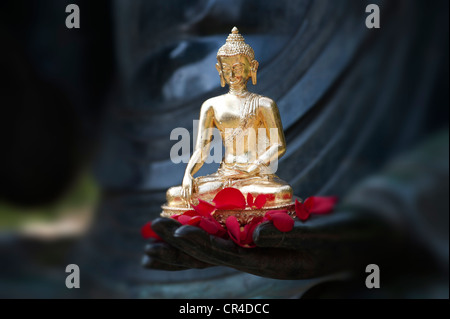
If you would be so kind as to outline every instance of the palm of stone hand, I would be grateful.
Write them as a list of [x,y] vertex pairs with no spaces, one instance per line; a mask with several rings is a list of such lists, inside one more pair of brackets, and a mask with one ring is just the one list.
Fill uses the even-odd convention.
[[258,226],[252,236],[257,248],[244,248],[238,246],[230,240],[217,237],[208,234],[200,228],[187,225],[183,226],[175,220],[167,218],[159,218],[153,222],[152,228],[165,242],[152,242],[147,245],[143,263],[146,268],[169,270],[179,270],[191,268],[204,268],[214,266],[228,266],[242,271],[261,276],[279,279],[303,279],[310,278],[359,267],[376,254],[388,256],[387,250],[382,248],[385,241],[392,242],[391,238],[385,237],[383,241],[378,240],[380,232],[391,233],[389,225],[373,215],[359,212],[341,211],[325,216],[314,216],[306,222],[296,221],[293,230],[287,233],[280,232],[271,223],[264,223]]

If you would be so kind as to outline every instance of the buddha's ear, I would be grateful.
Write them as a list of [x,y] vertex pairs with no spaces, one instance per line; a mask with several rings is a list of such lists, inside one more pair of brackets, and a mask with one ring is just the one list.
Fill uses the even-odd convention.
[[221,87],[225,87],[226,84],[225,81],[222,70],[221,65],[219,63],[215,63],[217,64],[215,65],[218,72],[219,72]]
[[255,85],[257,84],[257,71],[259,66],[259,62],[257,60],[253,60],[251,63],[251,72],[252,84]]

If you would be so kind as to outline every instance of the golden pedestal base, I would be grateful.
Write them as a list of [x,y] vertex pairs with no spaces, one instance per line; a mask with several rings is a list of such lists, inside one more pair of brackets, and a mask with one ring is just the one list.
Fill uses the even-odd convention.
[[[268,211],[275,210],[286,210],[291,217],[295,218],[295,199],[301,202],[303,201],[299,198],[295,197],[291,203],[273,206],[269,206],[259,209],[248,207],[244,209],[234,210],[216,210],[211,214],[218,222],[225,226],[226,219],[230,216],[235,216],[241,225],[244,225],[250,222],[253,218],[258,217],[263,217]],[[161,217],[170,217],[174,215],[182,214],[187,211],[193,208],[177,207],[171,207],[163,204],[162,209]]]

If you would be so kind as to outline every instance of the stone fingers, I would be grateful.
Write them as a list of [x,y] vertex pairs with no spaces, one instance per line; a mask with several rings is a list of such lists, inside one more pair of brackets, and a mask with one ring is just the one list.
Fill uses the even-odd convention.
[[245,248],[237,246],[233,241],[209,235],[202,230],[192,226],[182,226],[175,231],[174,236],[178,241],[173,245],[182,250],[189,250],[189,254],[195,258],[207,263],[226,266],[257,275],[262,276],[280,279],[295,278],[307,278],[310,270],[306,271],[303,268],[305,264],[310,264],[310,257],[300,251],[295,251],[283,249],[257,248]]
[[[147,245],[145,251],[148,258],[143,260],[146,262],[152,261],[151,265],[155,266],[159,266],[159,264],[167,264],[171,265],[175,269],[166,269],[169,270],[178,270],[191,268],[195,268],[199,269],[206,268],[212,266],[212,265],[200,261],[187,254],[186,254],[164,242],[160,242],[156,243]],[[154,266],[149,268],[155,268]]]

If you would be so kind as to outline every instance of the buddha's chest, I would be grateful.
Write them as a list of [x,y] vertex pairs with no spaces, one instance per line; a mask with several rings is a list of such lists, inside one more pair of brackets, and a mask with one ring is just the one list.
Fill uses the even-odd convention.
[[224,130],[228,128],[236,128],[243,125],[242,124],[244,119],[239,109],[231,108],[221,108],[221,110],[220,111],[215,113],[215,121],[216,126],[220,131]]
[[248,127],[257,127],[258,125],[257,116],[256,112],[250,112],[248,105],[249,101],[245,99],[238,98],[234,98],[224,99],[214,106],[215,122],[215,126],[221,131],[228,129],[234,129]]

